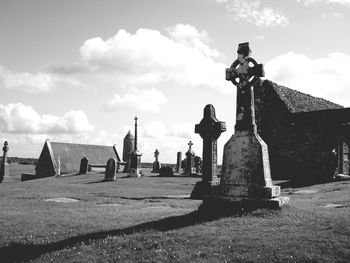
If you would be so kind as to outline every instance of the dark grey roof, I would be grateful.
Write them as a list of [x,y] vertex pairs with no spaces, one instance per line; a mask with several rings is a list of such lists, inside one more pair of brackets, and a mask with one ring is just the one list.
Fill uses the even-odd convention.
[[273,88],[276,93],[286,106],[291,113],[306,112],[319,111],[324,110],[337,109],[341,109],[345,107],[321,98],[316,97],[279,85],[269,80],[265,80],[262,84],[264,86]]

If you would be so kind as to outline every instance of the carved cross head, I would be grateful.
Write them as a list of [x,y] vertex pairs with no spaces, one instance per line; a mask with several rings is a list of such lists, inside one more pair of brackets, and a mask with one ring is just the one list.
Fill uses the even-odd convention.
[[6,140],[4,143],[3,151],[4,153],[8,152],[9,148],[8,143]]
[[196,125],[195,126],[195,133],[199,133],[200,136],[204,139],[212,140],[216,140],[220,135],[222,132],[226,131],[226,126],[225,122],[221,122],[216,118],[215,109],[212,104],[209,104],[205,106],[204,111],[204,116],[200,123]]
[[253,85],[260,77],[264,77],[264,72],[263,65],[257,63],[254,59],[250,57],[251,51],[248,42],[239,44],[237,52],[238,56],[236,60],[232,63],[231,67],[226,69],[226,80],[231,81],[234,85],[242,87],[248,84]]
[[159,156],[159,152],[157,148],[154,153],[154,156],[157,158]]

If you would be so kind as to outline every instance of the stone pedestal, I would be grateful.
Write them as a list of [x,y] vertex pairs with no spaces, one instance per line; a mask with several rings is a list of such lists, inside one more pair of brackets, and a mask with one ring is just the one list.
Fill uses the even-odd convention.
[[234,200],[240,200],[253,198],[268,199],[276,197],[280,195],[280,186],[273,186],[270,173],[270,168],[267,144],[261,139],[259,135],[249,132],[236,132],[224,146],[224,152],[221,182],[219,189],[221,195]]
[[7,163],[2,163],[4,164],[0,164],[0,183],[11,182],[13,182],[13,180],[9,175],[9,164]]
[[159,171],[161,167],[161,165],[159,161],[155,161],[154,163],[153,161],[153,165],[151,173],[159,173]]
[[142,176],[141,161],[141,157],[142,153],[137,150],[134,150],[132,154],[130,160],[130,171],[128,175],[130,177],[135,177],[139,178]]

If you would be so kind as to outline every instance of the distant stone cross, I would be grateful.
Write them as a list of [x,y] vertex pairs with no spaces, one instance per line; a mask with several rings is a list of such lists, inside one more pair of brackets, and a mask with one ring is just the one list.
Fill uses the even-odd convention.
[[192,141],[189,141],[188,146],[189,144],[189,151],[193,150],[192,149],[192,145],[193,145]]
[[226,69],[226,80],[230,81],[237,86],[237,99],[236,120],[235,131],[248,131],[256,133],[257,131],[255,121],[254,98],[254,91],[253,86],[259,78],[264,76],[264,70],[262,64],[258,64],[254,59],[250,57],[251,51],[249,47],[249,42],[239,44],[237,52],[238,53],[238,57],[232,64],[230,68]]
[[203,141],[203,158],[202,177],[203,181],[212,181],[217,175],[217,140],[222,132],[226,131],[226,126],[225,122],[218,121],[215,114],[215,109],[212,104],[207,104],[204,109],[204,116],[200,123],[195,126],[195,133],[197,133],[202,137]]
[[158,160],[159,152],[157,148],[154,153],[155,161],[158,162]]
[[8,142],[6,141],[4,142],[3,153],[3,163],[6,164],[7,162],[7,153],[9,150]]

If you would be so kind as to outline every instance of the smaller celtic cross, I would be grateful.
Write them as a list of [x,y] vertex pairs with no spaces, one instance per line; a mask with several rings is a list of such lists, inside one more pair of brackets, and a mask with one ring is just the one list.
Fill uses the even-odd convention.
[[202,120],[201,120],[199,124],[195,125],[195,133],[197,133],[202,137],[203,141],[203,165],[202,174],[203,181],[212,181],[217,175],[217,140],[222,132],[226,131],[226,126],[225,122],[218,121],[215,114],[215,109],[212,104],[207,104],[204,109],[204,116]]
[[158,160],[159,152],[157,148],[154,153],[155,161],[158,162]]

